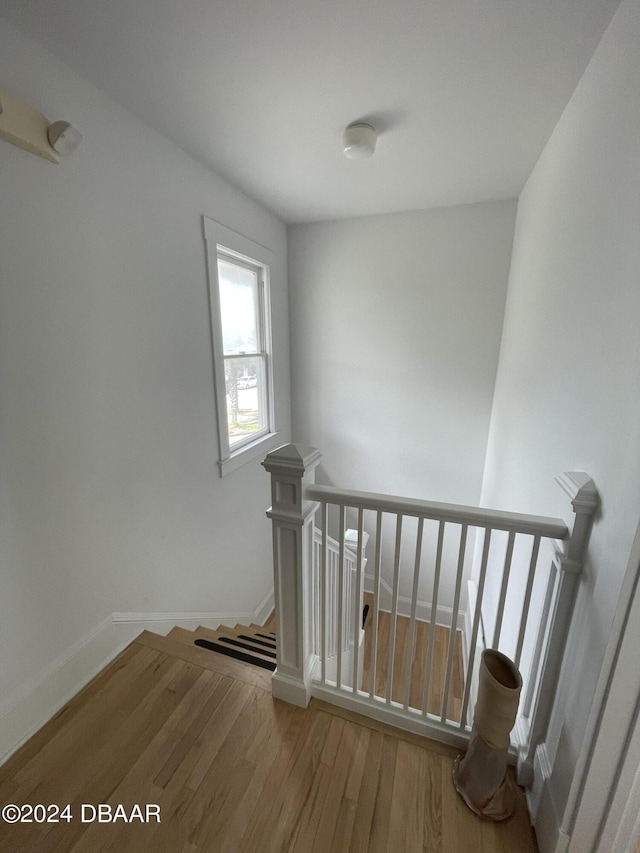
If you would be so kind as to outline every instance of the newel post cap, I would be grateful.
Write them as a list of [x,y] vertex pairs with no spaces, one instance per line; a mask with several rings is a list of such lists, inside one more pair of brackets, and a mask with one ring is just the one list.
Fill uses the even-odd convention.
[[279,473],[303,477],[306,472],[315,468],[323,456],[316,448],[298,444],[290,443],[274,450],[267,455],[261,464],[270,473]]
[[599,505],[600,501],[598,491],[591,477],[584,472],[565,472],[555,479],[558,484],[569,497],[575,513],[594,514]]

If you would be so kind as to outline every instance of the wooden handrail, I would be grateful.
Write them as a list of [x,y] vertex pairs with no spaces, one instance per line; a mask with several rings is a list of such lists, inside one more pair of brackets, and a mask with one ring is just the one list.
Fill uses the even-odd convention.
[[375,493],[341,489],[322,485],[308,485],[305,492],[305,497],[310,500],[335,504],[339,506],[367,509],[457,523],[466,524],[477,527],[516,532],[561,540],[567,539],[569,535],[568,527],[562,519],[453,504],[434,502]]

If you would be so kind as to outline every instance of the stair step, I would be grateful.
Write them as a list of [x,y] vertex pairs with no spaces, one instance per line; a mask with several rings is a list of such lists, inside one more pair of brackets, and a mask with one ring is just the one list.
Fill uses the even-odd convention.
[[275,636],[275,631],[265,625],[260,625],[256,623],[251,623],[248,627],[253,631],[266,633]]
[[262,656],[258,656],[254,653],[232,645],[225,645],[202,638],[196,640],[197,647],[203,647],[210,651],[214,651],[218,656],[229,657],[238,660],[251,666],[256,667],[272,672],[276,669],[275,661],[266,660]]
[[275,661],[276,657],[275,650],[263,648],[253,643],[249,640],[245,639],[243,634],[243,638],[239,637],[220,636],[218,642],[226,646],[232,646],[259,657]]
[[271,635],[267,633],[261,631],[259,632],[254,632],[256,638],[263,640],[263,641],[273,643],[271,644],[276,645],[276,639],[275,635]]
[[253,632],[245,634],[239,632],[237,636],[239,640],[246,641],[270,651],[275,651],[276,647],[275,638],[272,639],[268,638],[264,635],[259,635]]
[[[221,654],[213,654],[207,649],[194,645],[195,633],[176,627],[174,637],[164,637],[145,630],[136,638],[135,642],[158,651],[197,665],[203,668],[244,682],[267,690],[271,689],[271,673],[262,669]],[[185,642],[177,638],[179,631],[190,637],[190,642]]]
[[228,636],[232,636],[235,637],[239,631],[241,632],[245,630],[247,626],[241,626],[241,628],[232,628],[221,624],[218,628],[214,629],[210,629],[217,633]]
[[188,644],[192,643],[195,638],[194,632],[175,626],[166,636],[167,638]]
[[[201,639],[216,643],[221,643],[226,646],[235,645],[235,642],[229,643],[228,640],[237,641],[237,635],[233,634],[224,633],[220,631],[213,631],[210,629],[205,629],[199,628],[194,634],[192,640]],[[272,650],[265,649],[246,641],[239,641],[250,648],[238,647],[241,651],[251,653],[264,660],[272,662],[276,659],[269,655],[263,654],[263,652]]]
[[215,635],[226,636],[234,638],[244,637],[246,642],[253,642],[258,646],[273,651],[275,646],[275,637],[268,634],[261,633],[259,636],[255,630],[242,626],[237,630],[222,625],[215,629],[208,629],[200,626],[195,633],[201,636],[213,639]]
[[215,641],[219,635],[221,629],[213,629],[201,626],[193,632],[193,639],[201,638],[208,639]]

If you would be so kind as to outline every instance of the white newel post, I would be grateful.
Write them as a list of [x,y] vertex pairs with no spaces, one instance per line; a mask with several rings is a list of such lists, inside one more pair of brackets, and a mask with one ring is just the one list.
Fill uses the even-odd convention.
[[306,708],[310,699],[311,678],[317,657],[311,653],[311,628],[313,621],[310,611],[312,599],[311,594],[314,528],[314,516],[318,503],[305,499],[305,488],[315,482],[315,469],[321,458],[319,450],[290,443],[268,454],[262,464],[271,475],[271,493],[272,505],[266,515],[272,520],[273,538],[274,585],[277,644],[277,667],[272,678],[272,696]]
[[[534,763],[536,756],[543,769],[547,760],[543,742],[548,728],[552,708],[580,577],[585,560],[594,514],[599,505],[599,495],[591,478],[582,471],[562,474],[556,481],[571,500],[575,516],[572,531],[565,549],[557,555],[554,565],[558,574],[556,593],[552,608],[548,638],[540,668],[541,676],[529,716],[529,730],[526,744],[520,747],[518,757],[518,783],[527,787],[532,784],[534,777]],[[535,755],[538,750],[542,750],[542,754]]]

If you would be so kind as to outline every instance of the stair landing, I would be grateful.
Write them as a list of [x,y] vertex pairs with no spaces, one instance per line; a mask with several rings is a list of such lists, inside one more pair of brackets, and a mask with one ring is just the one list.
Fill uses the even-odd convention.
[[[273,699],[269,689],[271,673],[195,646],[192,632],[175,629],[167,638],[144,632],[0,769],[0,802],[70,804],[71,821],[5,824],[0,835],[0,853],[34,850],[82,853],[153,851],[199,853],[207,851],[322,853],[329,851],[402,851],[408,853],[463,851],[470,853],[536,853],[523,796],[513,819],[503,824],[487,824],[471,813],[456,794],[451,779],[454,752],[445,747],[431,749],[431,742],[313,700],[306,710]],[[81,822],[81,803],[118,805],[152,804],[159,809],[160,822]]]

